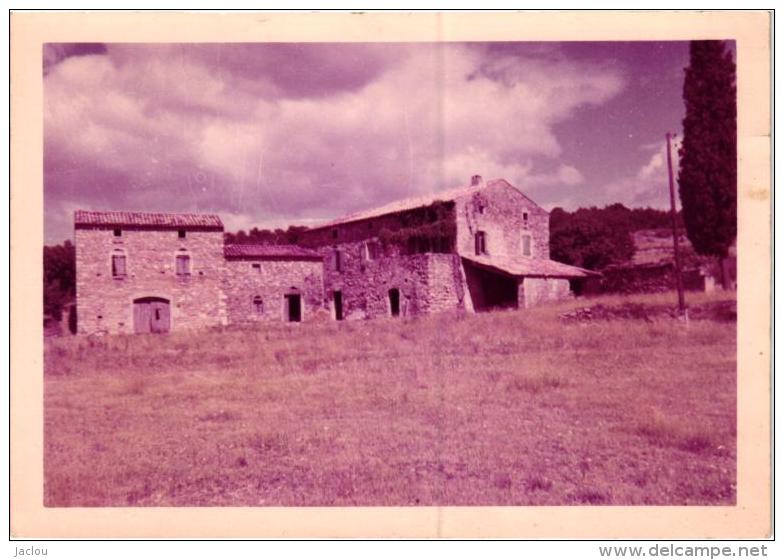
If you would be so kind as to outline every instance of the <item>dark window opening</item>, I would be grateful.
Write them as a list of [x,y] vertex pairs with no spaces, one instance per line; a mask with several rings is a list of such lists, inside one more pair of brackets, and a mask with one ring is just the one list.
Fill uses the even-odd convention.
[[117,254],[112,255],[112,277],[126,277],[126,259],[125,255]]
[[486,248],[486,237],[485,232],[481,231],[477,231],[475,235],[475,255],[483,255],[487,253]]
[[252,268],[260,272],[261,268],[260,263],[252,263]]
[[178,238],[182,239],[186,237],[186,232],[184,229],[180,229],[179,231],[178,229]]
[[343,300],[341,291],[333,291],[333,301],[335,313],[335,319],[339,321],[343,320],[344,316],[343,315]]
[[263,314],[263,301],[261,297],[256,295],[253,299],[253,305],[254,311],[258,314]]
[[529,220],[529,216],[528,212],[524,212],[523,215],[523,217],[524,227],[528,227]]
[[390,306],[390,312],[393,317],[396,317],[400,315],[400,294],[398,288],[393,288],[388,291]]
[[484,214],[485,208],[485,206],[480,203],[477,207],[477,210],[479,214]]
[[121,237],[122,235],[122,230],[119,228],[115,228],[113,231],[114,238],[115,237]]
[[287,294],[285,297],[286,301],[287,319],[290,322],[300,322],[302,319],[301,296],[298,294]]

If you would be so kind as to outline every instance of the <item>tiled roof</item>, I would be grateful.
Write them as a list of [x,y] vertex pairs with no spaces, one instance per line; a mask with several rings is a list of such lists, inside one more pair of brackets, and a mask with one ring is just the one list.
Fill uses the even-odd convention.
[[321,260],[321,256],[315,251],[294,245],[262,245],[242,244],[224,245],[224,256],[228,258],[280,258],[303,259],[314,259]]
[[472,256],[463,258],[482,267],[495,269],[516,276],[541,276],[550,277],[573,278],[600,276],[598,272],[557,262],[552,260],[520,257],[498,256]]
[[210,214],[165,213],[122,212],[110,211],[94,211],[76,210],[75,215],[75,226],[133,226],[151,228],[159,227],[164,228],[208,228],[223,229],[223,224],[218,215]]
[[[316,226],[311,229],[319,229],[376,217],[430,205],[437,201],[453,201],[464,196],[468,196],[493,186],[505,184],[521,192],[503,179],[489,180],[486,185],[463,187],[395,201],[383,206],[351,214]],[[537,204],[521,193],[533,206],[538,208]]]

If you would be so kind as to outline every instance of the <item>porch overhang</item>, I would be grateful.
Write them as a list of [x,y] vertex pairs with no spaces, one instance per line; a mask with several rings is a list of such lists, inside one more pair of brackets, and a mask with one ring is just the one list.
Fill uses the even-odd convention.
[[596,277],[601,277],[600,273],[586,269],[569,265],[548,259],[540,259],[520,257],[492,256],[482,255],[462,256],[462,258],[470,264],[489,271],[517,277],[565,278],[566,279]]

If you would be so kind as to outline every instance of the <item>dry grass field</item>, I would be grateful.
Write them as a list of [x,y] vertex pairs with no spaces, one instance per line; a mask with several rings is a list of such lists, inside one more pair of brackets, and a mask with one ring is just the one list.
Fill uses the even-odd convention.
[[[67,337],[45,341],[45,502],[47,506],[405,505],[730,504],[736,500],[736,324],[717,320],[630,319],[564,323],[558,316],[567,310],[601,303],[608,307],[630,301],[651,305],[674,302],[670,295],[582,299],[556,306],[467,316],[444,315],[405,320],[289,325],[161,336]],[[691,305],[735,297],[730,294],[688,295]]]

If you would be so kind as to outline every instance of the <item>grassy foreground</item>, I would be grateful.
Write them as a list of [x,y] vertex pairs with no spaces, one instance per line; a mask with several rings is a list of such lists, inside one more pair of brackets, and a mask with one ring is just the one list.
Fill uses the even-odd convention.
[[[271,326],[249,331],[231,330],[186,334],[47,339],[45,350],[45,502],[46,506],[340,505],[730,504],[735,502],[736,458],[736,323],[622,320],[564,324],[557,316],[570,308],[633,301],[659,304],[675,300],[671,295],[583,299],[556,306],[462,317],[446,315],[400,320]],[[690,296],[691,302],[734,297],[733,295]]]

